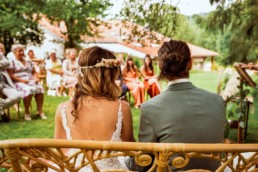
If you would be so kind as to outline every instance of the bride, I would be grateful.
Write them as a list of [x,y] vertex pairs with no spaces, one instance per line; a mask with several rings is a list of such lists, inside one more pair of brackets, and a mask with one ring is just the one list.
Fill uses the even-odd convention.
[[[71,139],[82,140],[109,141],[126,141],[130,142],[134,141],[131,110],[130,109],[129,104],[118,99],[121,91],[115,82],[120,74],[120,63],[113,54],[109,51],[96,46],[83,50],[79,56],[78,65],[78,83],[75,88],[75,92],[72,100],[60,104],[57,109],[55,120],[55,130],[54,137],[57,139],[62,139],[73,140]],[[100,160],[95,163],[99,169],[110,169],[114,168],[118,169],[128,169],[116,158],[108,158],[110,159]],[[79,171],[92,171],[90,164]],[[78,151],[75,149],[71,149],[65,154],[71,155]],[[82,158],[82,156],[75,161],[79,165]]]

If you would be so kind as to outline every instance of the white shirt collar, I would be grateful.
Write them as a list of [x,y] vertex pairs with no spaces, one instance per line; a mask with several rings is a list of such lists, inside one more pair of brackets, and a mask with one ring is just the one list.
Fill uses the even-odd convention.
[[188,82],[192,82],[187,78],[182,78],[180,79],[176,79],[168,82],[168,86],[171,85],[178,83]]

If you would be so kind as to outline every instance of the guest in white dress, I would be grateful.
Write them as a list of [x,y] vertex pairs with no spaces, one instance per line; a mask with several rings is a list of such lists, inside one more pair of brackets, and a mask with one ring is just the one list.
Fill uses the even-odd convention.
[[[79,57],[78,64],[78,82],[75,88],[75,94],[72,99],[59,105],[56,112],[55,123],[55,139],[65,139],[70,140],[75,139],[82,140],[117,141],[127,141],[131,142],[134,141],[132,119],[131,111],[128,103],[124,102],[117,98],[121,93],[121,89],[117,86],[115,82],[118,78],[120,73],[120,63],[112,53],[106,50],[96,46],[83,50]],[[111,158],[97,161],[96,164],[99,169],[127,169],[121,160],[120,162],[116,156],[115,158]],[[92,171],[90,165],[86,165],[79,171]],[[76,159],[76,164],[80,165],[83,157],[82,155]],[[77,151],[76,149],[72,149],[65,153],[71,155]]]
[[[51,58],[47,60],[46,63],[47,77],[46,75],[47,86],[49,90],[54,90],[54,91],[57,96],[61,96],[64,90],[64,86],[63,77],[62,64],[60,60],[56,58],[56,52],[55,50],[51,50],[49,53],[50,57]],[[50,93],[50,91],[47,92]]]
[[35,54],[33,50],[31,49],[29,50],[28,51],[27,56],[26,58],[31,61],[32,61],[35,67],[36,72],[39,73],[40,73],[41,66],[45,66],[45,62],[44,59],[40,59],[36,57],[35,58]]
[[73,48],[68,51],[67,56],[68,56],[66,60],[64,60],[62,67],[64,74],[64,81],[65,87],[69,89],[69,96],[73,95],[72,94],[72,90],[77,82],[77,73],[76,71],[77,67],[77,63],[78,63],[76,59],[77,53],[76,49]]
[[4,109],[6,109],[12,106],[20,101],[21,97],[21,93],[17,91],[15,86],[12,81],[7,71],[5,70],[9,67],[10,63],[5,57],[4,55],[5,51],[4,45],[0,43],[0,115],[2,119],[2,121],[7,122],[9,122],[9,118],[8,116],[4,111]]
[[37,112],[39,116],[43,119],[47,118],[43,112],[44,93],[44,89],[37,78],[37,74],[34,67],[33,63],[30,61],[25,59],[24,52],[24,46],[20,44],[16,44],[12,46],[12,50],[15,56],[15,59],[11,60],[10,66],[8,70],[8,72],[15,85],[17,90],[21,92],[22,92],[22,96],[24,104],[25,112],[25,117],[24,115],[25,120],[31,120],[29,108],[31,104],[32,96],[34,95],[36,101],[37,107]]

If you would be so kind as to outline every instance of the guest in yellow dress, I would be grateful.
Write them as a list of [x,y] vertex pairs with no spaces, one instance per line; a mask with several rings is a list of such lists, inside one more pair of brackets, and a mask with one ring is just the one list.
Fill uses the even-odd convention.
[[[52,50],[50,53],[50,59],[46,61],[47,78],[46,76],[47,85],[49,90],[55,90],[55,94],[58,96],[61,96],[63,92],[64,89],[63,78],[62,64],[60,60],[58,59],[57,59],[55,50]],[[48,91],[49,96],[50,95],[50,91]]]

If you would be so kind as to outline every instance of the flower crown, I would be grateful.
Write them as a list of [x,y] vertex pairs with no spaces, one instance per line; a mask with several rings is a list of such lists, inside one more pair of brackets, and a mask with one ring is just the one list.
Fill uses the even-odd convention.
[[121,65],[121,61],[116,59],[106,59],[102,58],[102,60],[94,65],[92,66],[78,66],[79,72],[80,75],[83,76],[82,69],[87,69],[98,68],[102,67],[106,68],[110,68],[117,67]]

